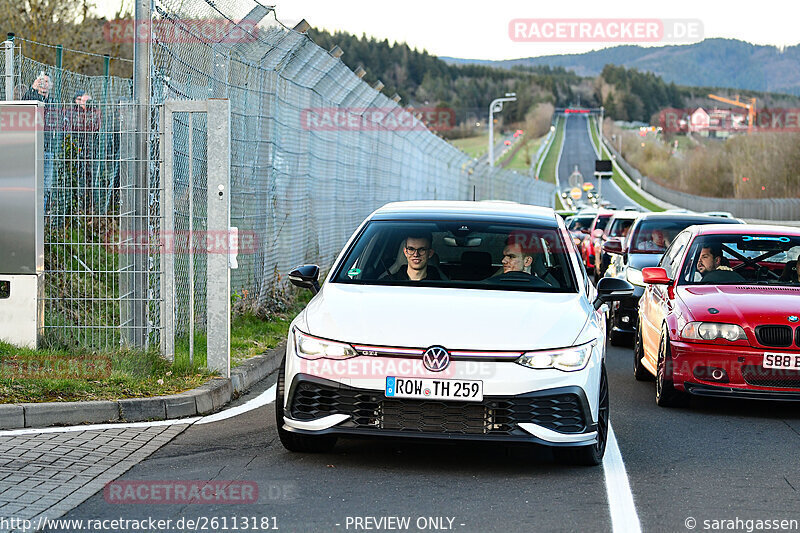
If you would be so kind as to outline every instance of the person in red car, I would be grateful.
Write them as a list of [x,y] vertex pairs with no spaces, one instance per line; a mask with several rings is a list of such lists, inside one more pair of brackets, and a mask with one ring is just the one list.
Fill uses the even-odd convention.
[[702,281],[706,283],[727,283],[744,281],[743,277],[724,264],[726,261],[723,257],[721,247],[713,245],[702,248],[698,259],[697,268],[702,277]]

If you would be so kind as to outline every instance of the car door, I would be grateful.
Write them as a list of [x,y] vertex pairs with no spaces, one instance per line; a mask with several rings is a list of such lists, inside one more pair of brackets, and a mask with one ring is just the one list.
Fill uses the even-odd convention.
[[[655,366],[657,358],[662,326],[673,305],[672,297],[674,293],[668,285],[648,284],[640,302],[640,326],[645,357]],[[681,263],[691,236],[690,232],[682,232],[675,239],[662,258],[659,264],[666,272],[669,278],[674,281]]]

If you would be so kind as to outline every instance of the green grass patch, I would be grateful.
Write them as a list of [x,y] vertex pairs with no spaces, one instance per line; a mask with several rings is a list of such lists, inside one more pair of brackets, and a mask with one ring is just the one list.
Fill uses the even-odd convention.
[[[664,208],[650,201],[640,194],[638,190],[631,185],[620,173],[616,165],[614,165],[612,179],[617,186],[630,198],[645,209],[656,212],[664,211]],[[595,147],[602,146],[601,158],[611,159],[611,155],[607,148],[604,144],[600,146],[599,142],[596,119],[591,118],[590,129],[592,141]]]
[[[188,336],[176,338],[174,362],[170,363],[159,354],[156,348],[149,350],[120,349],[109,352],[92,351],[72,344],[64,344],[59,338],[45,339],[44,347],[36,350],[17,347],[0,341],[0,403],[28,403],[68,401],[109,400],[174,394],[195,388],[212,378],[213,374],[206,369],[206,336],[204,332],[194,335],[194,359],[190,364]],[[287,337],[290,323],[311,299],[311,291],[298,291],[282,310],[270,312],[267,316],[255,311],[245,311],[233,317],[231,332],[231,367],[275,347]]]
[[489,135],[487,133],[482,135],[451,140],[450,143],[465,152],[471,157],[476,158],[480,157],[488,152],[488,145]]
[[54,348],[35,350],[20,348],[0,341],[0,403],[29,403],[69,401],[112,400],[124,398],[146,397],[177,393],[197,387],[211,378],[211,374],[197,365],[179,364],[172,365],[154,350],[131,350],[121,349],[108,353],[93,352]]
[[557,120],[556,130],[554,139],[544,156],[545,158],[539,173],[539,179],[553,184],[557,184],[556,173],[556,167],[562,146],[564,135],[564,121],[560,116]]
[[544,137],[532,139],[525,136],[517,142],[523,143],[518,150],[514,151],[514,147],[505,154],[497,164],[499,166],[503,166],[507,170],[514,170],[520,172],[527,173],[530,171],[532,159],[535,155]]

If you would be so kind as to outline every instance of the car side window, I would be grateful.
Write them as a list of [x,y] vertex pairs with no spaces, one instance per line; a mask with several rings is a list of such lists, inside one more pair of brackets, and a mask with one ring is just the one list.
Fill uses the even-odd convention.
[[689,233],[681,233],[674,241],[671,246],[662,259],[661,264],[670,279],[674,279],[683,253],[689,241],[690,235]]

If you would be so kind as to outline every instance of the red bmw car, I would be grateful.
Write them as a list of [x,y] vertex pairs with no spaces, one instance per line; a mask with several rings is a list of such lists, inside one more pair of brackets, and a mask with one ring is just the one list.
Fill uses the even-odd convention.
[[767,399],[800,400],[800,257],[800,228],[746,225],[705,225],[689,227],[676,237],[656,267],[644,268],[642,274],[646,288],[639,305],[639,322],[634,351],[634,373],[637,380],[656,378],[656,403],[662,406],[684,405],[690,395]]
[[596,258],[599,254],[600,250],[598,245],[604,229],[614,213],[611,211],[600,211],[592,222],[588,232],[581,242],[580,246],[580,250],[587,272],[593,273],[595,268]]

